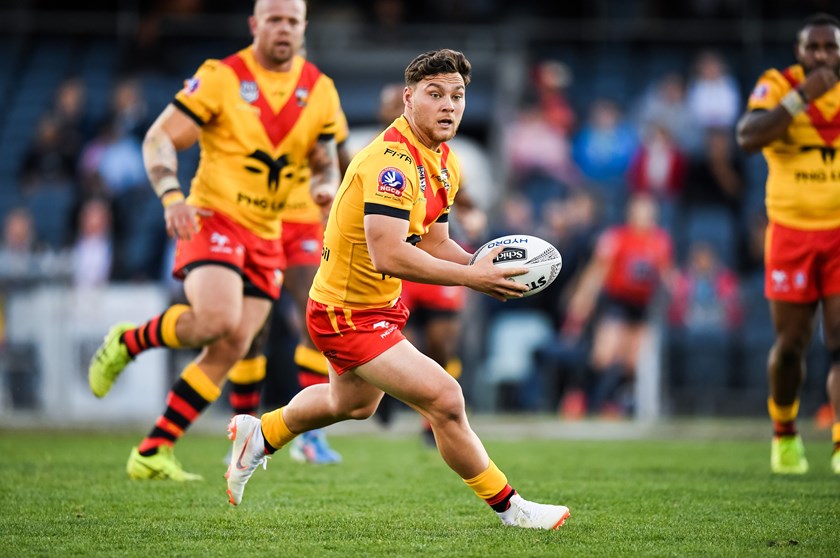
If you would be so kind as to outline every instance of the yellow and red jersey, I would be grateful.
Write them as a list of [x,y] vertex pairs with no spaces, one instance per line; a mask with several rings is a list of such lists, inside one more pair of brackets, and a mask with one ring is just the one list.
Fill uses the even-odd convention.
[[[299,180],[293,183],[283,208],[280,213],[280,217],[283,222],[290,223],[319,224],[323,222],[322,210],[313,200],[310,193],[311,170],[307,167]],[[337,145],[341,145],[349,137],[349,127],[344,112],[339,107],[334,135]]]
[[414,242],[427,232],[433,223],[446,221],[460,182],[460,163],[444,142],[437,151],[426,148],[414,135],[406,119],[401,116],[353,159],[336,196],[326,229],[321,263],[309,294],[312,299],[322,304],[351,309],[390,307],[400,295],[401,280],[376,272],[366,242],[363,217],[367,214],[387,215],[408,221],[408,240]]
[[[768,168],[766,200],[769,221],[800,229],[814,230],[840,227],[840,157],[836,156],[840,143],[840,83],[831,90],[808,105],[807,110],[795,116],[786,133],[763,149]],[[760,77],[748,101],[748,110],[770,110],[776,108],[784,96],[804,81],[805,75],[802,65],[795,65],[782,70],[770,69]]]
[[188,204],[220,210],[262,238],[278,238],[281,230],[279,215],[293,185],[302,182],[309,184],[308,155],[320,137],[336,135],[339,109],[338,95],[333,81],[310,62],[299,56],[294,57],[291,71],[285,72],[268,71],[256,62],[251,46],[223,60],[206,60],[176,97],[173,104],[201,125],[200,143],[201,153],[199,165],[191,186]]

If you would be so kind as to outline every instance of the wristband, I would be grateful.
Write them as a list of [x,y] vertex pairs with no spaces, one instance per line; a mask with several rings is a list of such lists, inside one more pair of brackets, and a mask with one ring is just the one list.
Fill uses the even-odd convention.
[[802,94],[798,90],[794,89],[788,93],[781,99],[780,104],[792,117],[804,112],[807,107],[807,104]]
[[160,199],[162,204],[165,209],[174,204],[181,202],[185,199],[184,195],[180,189],[175,190],[170,190],[163,195]]
[[152,182],[152,187],[159,198],[163,198],[164,195],[170,191],[175,190],[180,190],[180,185],[178,179],[173,175],[167,175],[162,178],[156,183]]

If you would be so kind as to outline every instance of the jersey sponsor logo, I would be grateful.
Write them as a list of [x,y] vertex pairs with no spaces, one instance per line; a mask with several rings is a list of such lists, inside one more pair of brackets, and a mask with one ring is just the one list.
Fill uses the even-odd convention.
[[750,99],[754,101],[759,101],[764,100],[767,96],[769,92],[769,85],[762,83],[757,85],[754,89],[751,94]]
[[774,292],[788,292],[790,288],[788,277],[788,275],[785,271],[781,270],[772,270],[770,275],[771,283],[771,287]]
[[426,174],[424,165],[418,165],[417,169],[418,169],[419,182],[420,188],[420,193],[425,193],[427,184],[426,179]]
[[198,89],[200,85],[200,79],[197,77],[192,77],[184,82],[184,87],[183,92],[184,90],[185,95],[189,96],[195,93]]
[[385,167],[380,173],[378,179],[378,191],[381,192],[390,194],[397,197],[401,197],[405,186],[405,178],[403,174],[399,169],[392,167]]
[[448,168],[442,168],[440,174],[433,176],[437,181],[442,184],[447,192],[450,190],[451,186],[449,180]]
[[244,80],[240,82],[240,95],[242,99],[249,103],[255,102],[259,97],[259,89],[255,81]]
[[373,324],[372,329],[383,329],[386,330],[379,335],[383,339],[398,329],[398,326],[389,322],[385,320],[383,320]]
[[383,155],[388,155],[399,158],[401,160],[408,162],[409,164],[413,164],[412,158],[407,154],[399,152],[390,148],[386,148]]
[[217,232],[213,232],[210,239],[211,245],[210,252],[225,253],[229,254],[233,252],[230,240],[228,236]]
[[305,87],[298,87],[295,91],[295,96],[298,106],[303,107],[307,105],[309,94],[309,89]]

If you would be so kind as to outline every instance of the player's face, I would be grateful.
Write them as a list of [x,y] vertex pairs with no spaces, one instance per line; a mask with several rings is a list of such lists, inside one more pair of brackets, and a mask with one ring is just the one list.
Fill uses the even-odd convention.
[[306,27],[306,6],[304,0],[259,0],[255,6],[254,15],[250,17],[249,22],[258,57],[273,70],[284,70],[296,53],[300,52],[303,46],[304,34]]
[[455,135],[462,118],[465,107],[465,85],[462,76],[457,73],[436,75],[424,79],[414,86],[406,90],[405,95],[406,112],[414,126],[420,140],[428,147],[436,149],[440,143],[451,140]]
[[836,73],[840,74],[840,29],[830,25],[818,25],[804,28],[800,34],[796,50],[797,59],[807,74],[821,67],[829,67]]

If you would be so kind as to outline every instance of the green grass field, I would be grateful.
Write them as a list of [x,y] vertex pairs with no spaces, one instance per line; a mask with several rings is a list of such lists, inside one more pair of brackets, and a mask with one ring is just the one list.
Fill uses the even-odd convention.
[[203,483],[139,482],[128,480],[123,469],[129,450],[143,434],[5,431],[0,432],[0,470],[2,474],[0,517],[0,556],[211,556],[352,557],[451,556],[455,557],[550,556],[840,556],[840,480],[828,467],[829,442],[806,441],[812,469],[806,476],[781,478],[769,474],[769,441],[570,441],[564,440],[486,441],[489,452],[524,498],[569,505],[573,515],[558,532],[537,532],[502,527],[493,513],[445,466],[436,452],[424,448],[416,437],[334,436],[331,441],[346,459],[342,465],[315,467],[293,463],[284,450],[268,463],[268,471],[258,470],[247,488],[240,508],[227,504],[221,459],[228,446],[224,437],[190,432],[176,450],[186,469],[205,475]]

